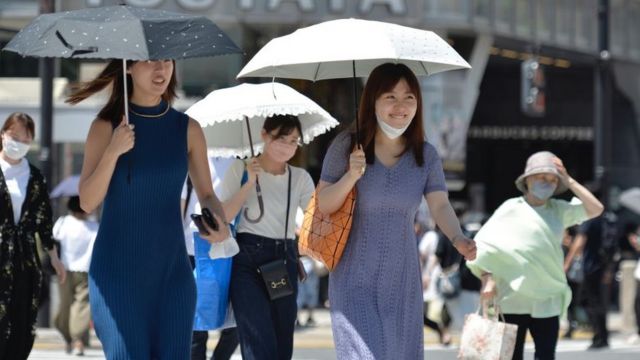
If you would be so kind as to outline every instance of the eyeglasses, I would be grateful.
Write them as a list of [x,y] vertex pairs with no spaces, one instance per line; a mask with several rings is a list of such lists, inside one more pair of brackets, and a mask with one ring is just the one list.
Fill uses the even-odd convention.
[[292,138],[287,137],[289,136],[283,135],[278,136],[271,134],[270,135],[270,136],[273,140],[277,142],[285,145],[302,146],[302,143],[300,137]]

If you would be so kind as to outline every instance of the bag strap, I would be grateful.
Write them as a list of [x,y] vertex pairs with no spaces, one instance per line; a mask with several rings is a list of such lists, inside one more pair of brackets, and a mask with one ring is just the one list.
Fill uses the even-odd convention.
[[186,195],[185,204],[183,212],[183,219],[186,219],[190,200],[193,192],[193,184],[189,175],[187,175],[186,184],[187,188],[186,191],[187,191]]
[[291,168],[288,164],[287,166],[288,170],[288,185],[287,196],[286,217],[285,226],[284,249],[284,257],[285,265],[287,260],[287,255],[288,229],[289,216],[290,206],[291,188],[292,174]]

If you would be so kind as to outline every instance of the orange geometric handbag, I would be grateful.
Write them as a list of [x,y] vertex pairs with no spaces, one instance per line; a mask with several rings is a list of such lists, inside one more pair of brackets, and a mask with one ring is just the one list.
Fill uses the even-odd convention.
[[336,267],[341,258],[348,239],[352,224],[353,213],[355,206],[356,192],[354,187],[349,193],[340,209],[330,215],[325,215],[320,212],[317,201],[317,191],[315,191],[305,211],[303,223],[301,228],[298,246],[299,252],[321,262],[331,271]]

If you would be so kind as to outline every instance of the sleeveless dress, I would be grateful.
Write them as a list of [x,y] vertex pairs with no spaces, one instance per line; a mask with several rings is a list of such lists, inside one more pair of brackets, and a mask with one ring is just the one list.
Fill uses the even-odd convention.
[[196,298],[195,285],[186,251],[180,211],[180,195],[188,168],[187,137],[188,117],[172,108],[163,100],[157,107],[142,107],[131,104],[130,122],[135,125],[135,144],[133,149],[119,157],[104,202],[101,223],[94,247],[89,274],[91,309],[97,334],[102,344],[107,359],[190,359],[190,345]]
[[[375,159],[373,164],[367,166],[365,174],[357,183],[357,195],[351,232],[340,263],[330,275],[329,294],[333,335],[338,359],[396,359],[411,360],[424,359],[423,332],[423,308],[421,276],[417,243],[414,232],[414,220],[423,196],[434,191],[447,191],[441,163],[435,148],[426,142],[424,148],[424,166],[417,166],[412,150],[405,152],[392,167],[387,167]],[[347,170],[351,136],[344,132],[336,137],[324,159],[321,180],[331,183],[337,182]]]

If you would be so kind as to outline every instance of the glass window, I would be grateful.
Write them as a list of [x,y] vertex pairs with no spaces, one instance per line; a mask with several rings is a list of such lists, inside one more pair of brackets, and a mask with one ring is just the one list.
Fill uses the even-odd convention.
[[593,26],[597,23],[597,0],[576,0],[576,46],[584,50],[595,51],[597,50],[597,26]]
[[554,0],[539,0],[535,1],[536,11],[536,23],[537,21],[536,33],[537,39],[544,41],[550,41],[552,38],[552,34],[554,30],[553,13]]
[[499,32],[509,33],[512,34],[512,25],[514,21],[514,0],[495,0],[496,22],[496,30]]
[[573,32],[575,29],[575,6],[572,0],[557,0],[555,12],[556,14],[556,41],[560,44],[571,44],[573,39]]
[[520,36],[528,38],[531,38],[531,31],[532,25],[533,15],[531,11],[531,2],[528,0],[515,0],[516,14],[516,33]]
[[628,13],[629,19],[636,19],[636,21],[631,21],[628,28],[629,40],[629,56],[637,61],[640,61],[640,21],[637,20],[640,19],[640,1],[633,1],[629,3],[629,9]]
[[427,0],[426,3],[427,10],[427,14],[431,16],[445,17],[451,19],[451,18],[468,19],[468,0]]
[[625,56],[627,52],[626,46],[627,42],[627,30],[628,28],[626,24],[627,16],[625,5],[625,0],[612,0],[610,3],[610,18],[609,22],[610,26],[610,49],[613,54],[620,56]]
[[492,13],[491,0],[477,0],[473,1],[470,1],[473,7],[473,15],[474,19],[473,19],[476,24],[485,24],[487,25],[491,23]]

